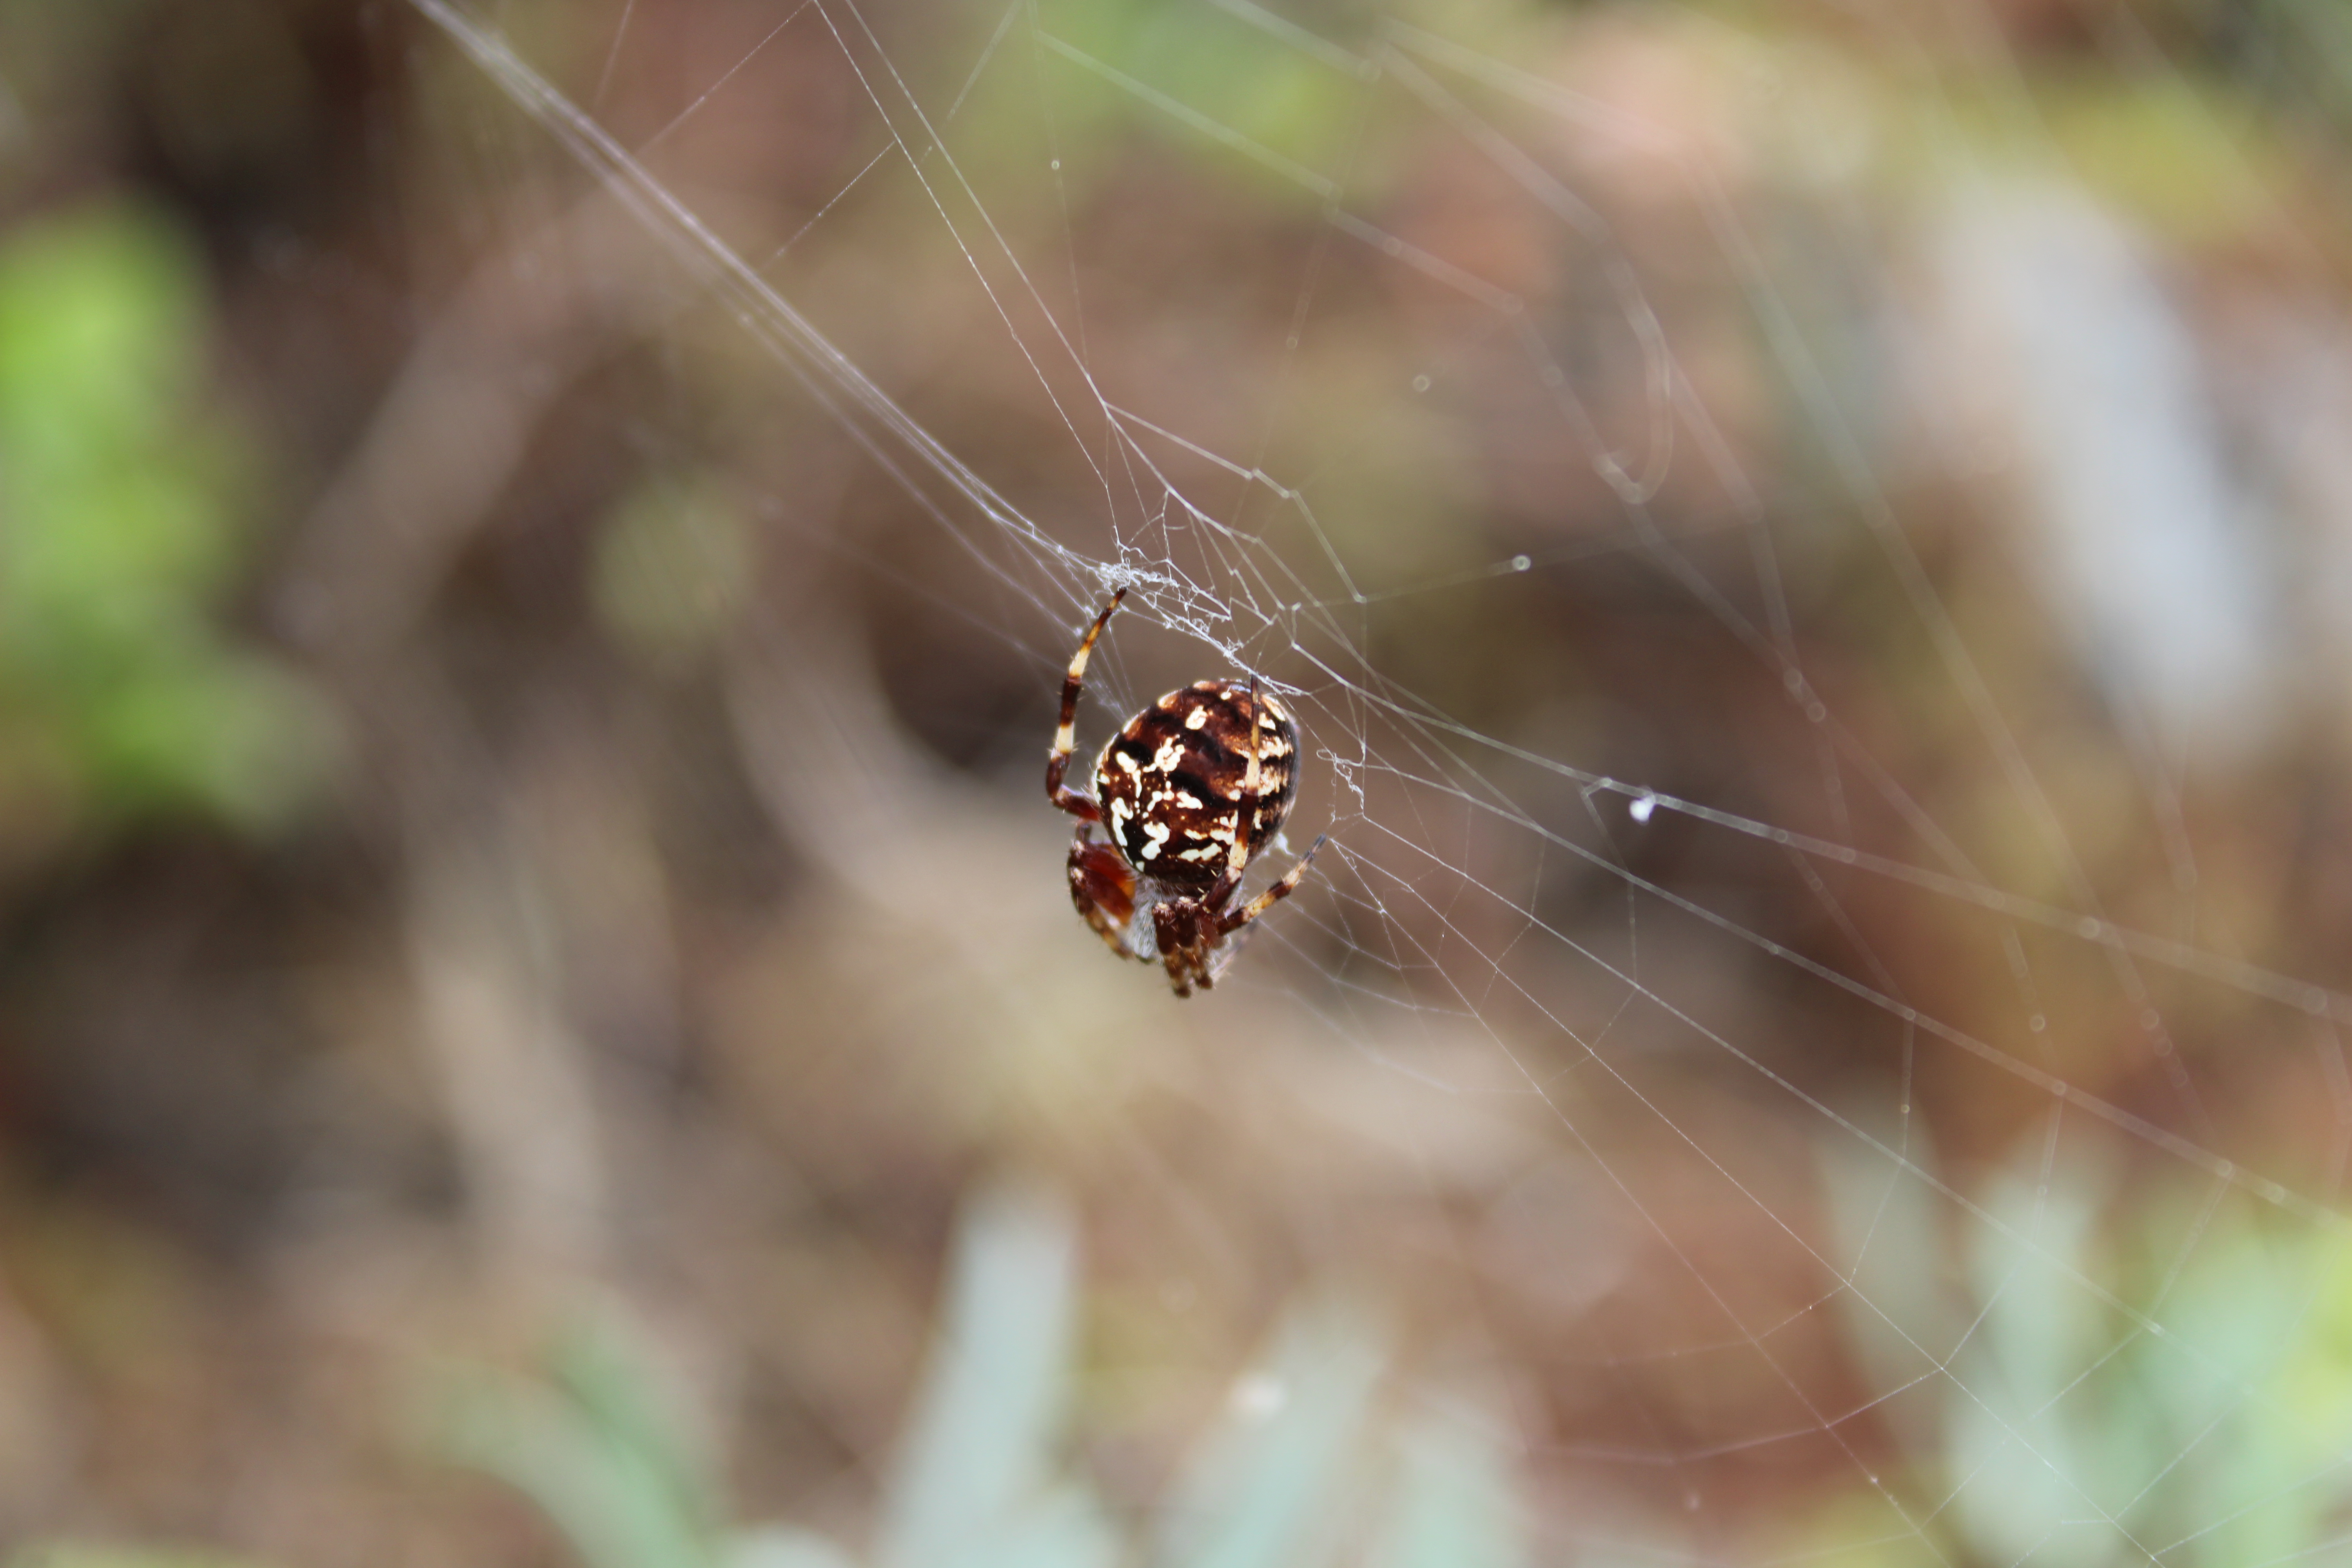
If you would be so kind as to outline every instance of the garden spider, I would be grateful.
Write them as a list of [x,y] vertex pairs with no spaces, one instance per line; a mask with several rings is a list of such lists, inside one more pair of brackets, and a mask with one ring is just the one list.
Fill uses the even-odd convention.
[[[1228,910],[1247,866],[1277,836],[1296,797],[1297,728],[1278,700],[1250,683],[1205,679],[1168,694],[1137,715],[1106,744],[1095,766],[1093,796],[1065,786],[1065,774],[1075,746],[1074,721],[1087,664],[1095,643],[1128,591],[1122,587],[1095,620],[1069,662],[1045,783],[1053,805],[1080,819],[1066,864],[1074,905],[1115,952],[1147,963],[1160,960],[1178,997],[1212,987],[1229,959],[1224,942],[1296,889],[1325,839],[1320,837],[1278,881],[1238,909]],[[1093,842],[1091,826],[1105,823],[1110,842]]]

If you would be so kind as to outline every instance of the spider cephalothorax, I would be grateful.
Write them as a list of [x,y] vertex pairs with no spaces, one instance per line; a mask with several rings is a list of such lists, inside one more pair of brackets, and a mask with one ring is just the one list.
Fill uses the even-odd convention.
[[[1121,589],[1097,618],[1070,661],[1045,784],[1054,804],[1081,819],[1066,864],[1074,904],[1114,952],[1146,962],[1160,961],[1178,996],[1214,984],[1224,941],[1295,889],[1323,840],[1319,838],[1280,880],[1238,909],[1229,909],[1247,864],[1278,835],[1296,795],[1297,729],[1278,700],[1249,683],[1206,679],[1166,695],[1129,721],[1105,746],[1096,764],[1092,797],[1063,784],[1075,742],[1075,711],[1091,649],[1127,591]],[[1110,842],[1094,842],[1091,828],[1106,823]]]

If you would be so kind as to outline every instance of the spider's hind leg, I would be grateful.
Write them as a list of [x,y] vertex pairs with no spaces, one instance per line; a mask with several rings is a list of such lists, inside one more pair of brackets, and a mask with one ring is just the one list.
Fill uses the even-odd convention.
[[1328,838],[1328,834],[1320,836],[1281,879],[1242,907],[1220,916],[1217,930],[1220,936],[1235,931],[1256,919],[1274,904],[1290,894],[1304,878],[1312,861]]

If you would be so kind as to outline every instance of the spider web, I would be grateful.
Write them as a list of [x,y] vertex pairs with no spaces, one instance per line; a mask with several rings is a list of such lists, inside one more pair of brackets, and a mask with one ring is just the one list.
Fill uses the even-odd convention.
[[[1162,687],[1213,670],[1258,677],[1298,711],[1307,753],[1294,836],[1332,835],[1309,886],[1259,925],[1211,1005],[1260,1007],[1430,1117],[1530,1115],[1575,1174],[1522,1184],[1482,1234],[1558,1253],[1540,1372],[1585,1401],[1509,1404],[1551,1555],[1587,1561],[2287,1562],[2342,1552],[2352,1427],[2309,1402],[2333,1368],[2352,1100],[2338,934],[2248,909],[2284,891],[2195,787],[2278,742],[2301,652],[2236,513],[2251,509],[2200,400],[2210,379],[2134,226],[2067,173],[2070,142],[2006,65],[1989,15],[1798,37],[1664,9],[1554,19],[1181,0],[1132,8],[1026,1],[968,16],[826,0],[732,10],[620,5],[587,51],[535,7],[412,4],[677,269],[667,334],[719,339],[823,413],[791,437],[818,500],[772,479],[776,526],[908,592],[1052,689],[1077,631],[1116,586],[1130,594],[1090,677],[1081,750]],[[736,95],[783,80],[852,127],[781,237],[694,184],[681,147]],[[835,778],[771,735],[783,805],[864,884],[922,885],[887,847],[887,755],[857,753]],[[1877,52],[1922,102],[1916,251],[1900,282],[1863,268],[1873,86],[1840,55]],[[854,736],[858,694],[814,654],[824,606],[797,604],[762,628],[770,672],[745,709]],[[656,25],[718,37],[662,118],[623,133],[603,117]],[[1081,212],[1100,181],[1160,180],[1126,210],[1128,259],[1173,256],[1121,296]],[[2186,96],[2156,34],[2116,7],[2095,48]],[[926,376],[924,333],[985,336],[986,383]],[[2273,553],[2305,495],[2285,438],[2237,461],[2274,476]],[[561,183],[501,132],[488,205]],[[952,584],[896,567],[892,531],[916,525],[961,564]],[[841,260],[875,231],[913,239],[862,289]],[[918,284],[959,304],[915,330],[886,320]],[[2305,1108],[2292,1140],[2252,1102],[2263,1083]],[[2261,409],[2325,407],[2337,377]],[[1643,1310],[1596,1306],[1647,1270]],[[1428,647],[1450,636],[1475,652],[1472,679]],[[1043,737],[1009,724],[1008,776]],[[2222,186],[2272,201],[2252,163]]]

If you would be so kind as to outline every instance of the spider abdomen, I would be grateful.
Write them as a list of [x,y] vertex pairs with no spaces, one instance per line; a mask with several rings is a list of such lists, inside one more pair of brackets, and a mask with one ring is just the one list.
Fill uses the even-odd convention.
[[[1255,709],[1247,684],[1205,679],[1164,696],[1135,717],[1106,745],[1096,766],[1095,788],[1113,842],[1139,876],[1174,890],[1191,892],[1210,889],[1227,869],[1235,836],[1247,828],[1245,860],[1255,858],[1279,832],[1296,796],[1297,730],[1289,715],[1272,693],[1258,693]],[[1248,783],[1253,722],[1257,726],[1258,784],[1253,814]]]

